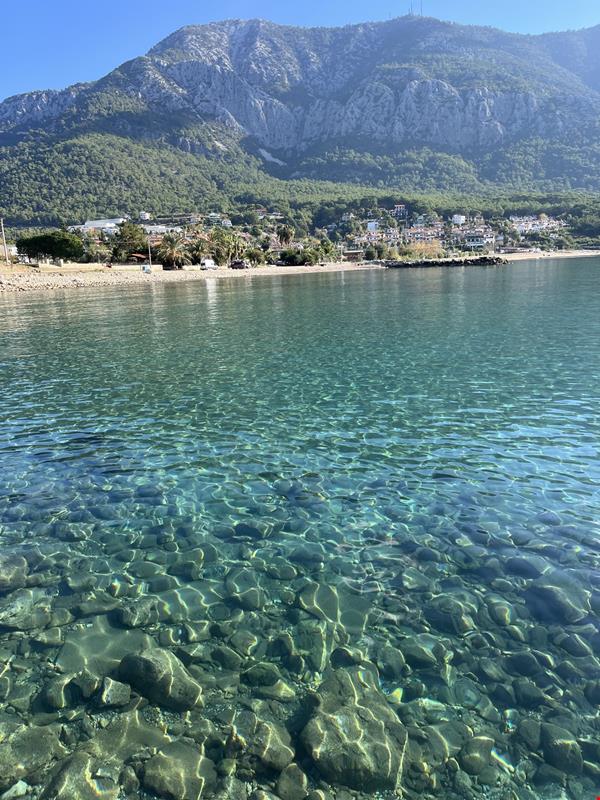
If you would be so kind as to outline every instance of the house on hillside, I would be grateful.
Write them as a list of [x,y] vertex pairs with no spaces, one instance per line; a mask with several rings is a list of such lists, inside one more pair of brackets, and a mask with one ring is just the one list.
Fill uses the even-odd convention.
[[464,248],[472,251],[495,250],[496,234],[492,229],[486,226],[481,228],[474,228],[467,231],[464,237]]
[[411,227],[404,230],[403,237],[404,242],[408,244],[417,243],[424,243],[431,244],[440,241],[443,237],[443,225],[440,223],[432,224],[416,224]]
[[405,204],[396,204],[391,212],[391,214],[394,218],[403,220],[407,218],[407,210]]
[[171,225],[166,225],[149,224],[141,226],[145,233],[150,236],[163,236],[168,233],[181,233],[183,229],[181,226]]

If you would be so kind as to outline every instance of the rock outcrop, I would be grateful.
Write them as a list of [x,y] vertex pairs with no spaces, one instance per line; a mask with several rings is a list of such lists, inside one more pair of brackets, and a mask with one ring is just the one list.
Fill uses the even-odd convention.
[[541,37],[528,37],[409,16],[381,23],[368,23],[336,29],[303,29],[281,26],[258,20],[225,22],[182,28],[151,49],[147,55],[126,63],[97,83],[75,85],[63,91],[39,91],[13,97],[0,104],[0,131],[51,124],[73,111],[79,118],[91,115],[97,98],[109,96],[117,111],[124,100],[161,113],[183,113],[202,120],[217,120],[244,137],[250,136],[268,149],[293,153],[338,140],[366,139],[382,146],[417,144],[459,151],[497,146],[526,137],[554,137],[580,127],[583,118],[591,121],[600,108],[599,86],[587,65],[561,59],[560,46]]

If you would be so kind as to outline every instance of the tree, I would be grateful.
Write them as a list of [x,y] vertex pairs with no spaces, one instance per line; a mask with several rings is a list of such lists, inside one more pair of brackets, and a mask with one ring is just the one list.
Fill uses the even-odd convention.
[[148,250],[148,240],[144,231],[141,227],[130,222],[125,222],[118,225],[118,230],[113,239],[112,255],[114,260],[118,262],[127,262],[134,253],[141,254],[146,254]]
[[168,233],[164,235],[161,243],[158,248],[157,253],[158,258],[166,268],[171,269],[180,268],[184,265],[191,263],[191,258],[184,238],[181,234],[173,233]]
[[320,240],[319,245],[319,249],[324,259],[332,258],[335,253],[335,247],[333,243],[327,236],[323,236]]
[[240,238],[237,234],[219,228],[212,230],[211,237],[211,249],[216,262],[220,265],[229,265],[233,261],[242,257],[246,247],[244,240]]
[[83,238],[84,252],[82,260],[88,263],[94,263],[105,262],[109,260],[111,256],[111,252],[109,247],[103,239],[97,239],[89,233]]
[[251,247],[246,250],[245,256],[253,265],[264,264],[266,260],[266,256],[264,251],[260,248],[256,247]]
[[284,247],[289,246],[292,241],[294,237],[294,230],[291,226],[287,225],[282,225],[277,228],[277,235],[279,239],[281,246]]
[[204,259],[210,252],[210,243],[203,239],[196,239],[187,246],[188,252],[190,259],[190,263],[196,265],[201,264]]
[[319,254],[317,250],[313,249],[306,249],[302,250],[298,249],[290,249],[281,252],[280,259],[286,266],[293,266],[314,265],[318,263],[319,259]]
[[16,240],[18,252],[33,260],[45,257],[53,259],[61,259],[69,261],[76,261],[84,256],[84,245],[82,239],[76,235],[62,230],[58,230],[43,234],[22,237]]

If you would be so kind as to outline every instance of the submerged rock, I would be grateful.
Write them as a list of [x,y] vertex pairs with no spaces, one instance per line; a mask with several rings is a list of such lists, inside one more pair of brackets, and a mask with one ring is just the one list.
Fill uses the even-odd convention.
[[418,669],[432,668],[438,666],[439,662],[445,658],[446,651],[442,644],[435,637],[424,634],[406,638],[399,643],[399,647],[407,663],[413,668]]
[[155,600],[145,598],[118,608],[114,611],[114,616],[117,623],[127,628],[138,628],[157,621],[158,617]]
[[465,608],[458,600],[448,596],[440,596],[433,599],[429,605],[425,608],[425,616],[429,623],[439,631],[450,634],[462,635],[474,629],[475,625],[473,620],[469,613],[469,609]]
[[274,686],[280,678],[280,674],[278,669],[274,664],[266,662],[262,662],[256,664],[244,672],[241,677],[244,682],[252,686]]
[[396,790],[400,784],[407,738],[407,732],[370,676],[358,668],[350,670],[339,669],[333,672],[321,686],[318,693],[319,706],[301,734],[301,741],[321,774],[327,781],[363,791]]
[[580,775],[583,770],[583,758],[580,746],[569,731],[554,724],[544,723],[541,727],[541,738],[544,757],[547,764],[569,775]]
[[0,790],[6,790],[19,780],[42,768],[57,759],[65,756],[66,752],[59,740],[57,732],[52,727],[21,727],[15,731],[7,738],[0,742]]
[[[294,671],[299,657],[306,661],[308,668],[313,671],[320,673],[325,670],[335,645],[335,627],[329,622],[305,621],[295,626],[286,659],[288,668]],[[280,636],[279,642],[285,647]]]
[[161,752],[149,759],[144,766],[142,780],[145,789],[166,800],[198,800],[213,793],[218,782],[214,764],[195,747],[183,742],[172,742],[164,747]]
[[119,787],[116,781],[102,769],[102,765],[86,753],[76,753],[66,760],[52,781],[42,795],[40,800],[117,800],[119,793]]
[[479,736],[468,741],[460,752],[459,759],[460,764],[463,770],[471,775],[478,775],[484,771],[490,762],[491,752],[494,745],[494,740],[489,737]]
[[295,754],[291,742],[291,737],[285,729],[271,721],[259,721],[256,728],[253,739],[250,745],[250,752],[257,757],[266,768],[281,772],[293,761]]
[[201,702],[202,687],[195,681],[175,655],[170,652],[156,648],[125,656],[121,662],[118,672],[121,680],[130,685],[139,693],[154,703],[176,711],[190,710]]
[[127,705],[130,702],[131,694],[130,686],[107,677],[104,680],[98,702],[101,707],[119,707]]
[[237,603],[241,608],[250,611],[260,610],[264,604],[264,594],[258,583],[256,574],[251,570],[244,568],[234,568],[228,575],[225,581],[225,585],[231,599]]
[[306,775],[297,764],[293,763],[286,767],[280,775],[276,785],[277,794],[281,800],[305,800],[308,790],[308,780]]
[[388,645],[385,645],[379,649],[377,656],[377,665],[382,675],[389,679],[400,679],[405,673],[405,669],[406,663],[404,657],[400,651]]
[[290,736],[286,729],[271,720],[259,720],[253,712],[246,710],[237,710],[232,721],[231,731],[227,743],[227,752],[229,756],[233,756],[240,752],[251,757],[263,768],[270,771],[282,772],[294,759],[295,754]]
[[5,600],[0,602],[0,630],[5,629],[17,631],[29,631],[45,627],[52,620],[49,598],[43,590],[22,589],[10,594]]
[[592,655],[592,649],[581,637],[576,634],[569,634],[563,633],[558,636],[556,640],[556,644],[572,656],[576,658],[583,658]]
[[0,800],[16,800],[19,798],[25,797],[31,793],[31,787],[24,781],[20,780],[0,796]]
[[537,579],[525,592],[525,599],[530,610],[538,619],[551,623],[573,624],[583,620],[591,611],[590,601],[591,593],[584,588],[574,579],[560,575],[552,575]]
[[18,555],[0,555],[0,594],[10,592],[24,587],[29,569],[26,559]]
[[511,673],[523,676],[533,676],[541,671],[540,664],[532,653],[528,651],[522,651],[508,656],[506,660],[506,665]]

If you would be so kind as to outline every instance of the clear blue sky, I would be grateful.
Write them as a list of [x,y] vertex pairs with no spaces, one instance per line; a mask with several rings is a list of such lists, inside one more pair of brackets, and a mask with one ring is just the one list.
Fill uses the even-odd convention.
[[[371,0],[367,3],[356,0],[202,0],[0,0],[2,40],[0,67],[0,100],[10,95],[39,88],[63,88],[71,83],[99,78],[124,61],[144,53],[159,40],[181,26],[228,18],[263,18],[286,24],[315,25],[336,25],[371,20],[381,20],[407,13],[411,0]],[[600,0],[450,0],[424,0],[424,12],[428,15],[464,23],[491,25],[508,30],[528,33],[579,28],[600,24]],[[420,0],[414,0],[415,8],[420,9]]]

